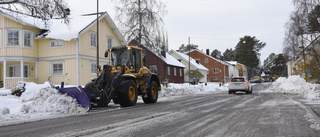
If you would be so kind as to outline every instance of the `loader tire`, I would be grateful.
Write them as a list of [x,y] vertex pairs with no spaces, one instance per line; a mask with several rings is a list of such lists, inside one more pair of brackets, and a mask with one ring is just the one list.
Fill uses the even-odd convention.
[[137,87],[135,81],[131,80],[124,80],[123,82],[122,80],[119,86],[118,100],[120,105],[123,107],[134,106],[136,104],[137,100],[137,94],[138,96]]
[[151,86],[151,88],[147,90],[147,93],[142,96],[143,100],[145,104],[154,103],[156,103],[158,99],[158,92],[157,85],[155,81],[152,81]]

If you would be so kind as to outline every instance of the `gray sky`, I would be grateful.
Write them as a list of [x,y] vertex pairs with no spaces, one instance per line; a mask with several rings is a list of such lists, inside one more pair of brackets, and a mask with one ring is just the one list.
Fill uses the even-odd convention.
[[[168,14],[164,16],[165,29],[167,30],[169,39],[169,50],[172,49],[176,50],[183,44],[188,44],[188,37],[190,37],[192,45],[193,44],[199,45],[200,50],[210,49],[210,53],[215,49],[217,49],[223,53],[228,48],[232,48],[234,49],[240,37],[247,35],[254,36],[259,40],[266,43],[266,47],[261,52],[261,61],[267,58],[272,52],[277,54],[282,52],[284,34],[285,30],[285,24],[289,19],[289,17],[294,8],[292,4],[292,0],[162,0],[166,3]],[[114,20],[115,14],[114,3],[110,0],[99,0],[100,6],[100,11],[107,11]],[[91,4],[86,4],[86,8],[82,8],[88,12],[96,12],[96,0],[93,0]],[[80,0],[75,4],[80,5],[82,0]]]

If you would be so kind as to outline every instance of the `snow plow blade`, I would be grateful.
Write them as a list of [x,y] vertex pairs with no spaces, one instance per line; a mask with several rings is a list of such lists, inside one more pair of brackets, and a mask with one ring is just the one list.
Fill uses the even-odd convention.
[[56,89],[60,92],[64,94],[68,94],[67,95],[72,97],[76,99],[80,105],[84,108],[91,108],[91,100],[90,100],[88,92],[83,88],[80,86],[74,87],[70,87],[64,88],[64,85],[62,81],[61,86],[62,87],[56,86],[49,81],[48,82],[50,83],[51,87]]

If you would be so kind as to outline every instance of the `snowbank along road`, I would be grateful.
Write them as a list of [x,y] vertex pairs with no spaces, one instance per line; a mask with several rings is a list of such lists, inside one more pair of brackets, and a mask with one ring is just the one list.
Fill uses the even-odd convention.
[[140,102],[135,106],[132,107],[122,108],[117,105],[113,105],[103,108],[95,108],[88,113],[80,115],[32,122],[21,123],[16,125],[4,126],[0,127],[0,136],[108,136],[112,137],[119,136],[135,136],[139,137],[162,136],[177,136],[181,137],[190,136],[255,136],[263,137],[278,136],[320,136],[319,122],[318,118],[309,107],[298,101],[299,97],[287,94],[264,92],[263,89],[269,86],[264,83],[255,85],[253,94],[243,94],[245,93],[229,94],[226,92],[221,92],[197,95],[192,95],[177,97],[170,97],[170,99],[160,100],[155,104],[144,104]]

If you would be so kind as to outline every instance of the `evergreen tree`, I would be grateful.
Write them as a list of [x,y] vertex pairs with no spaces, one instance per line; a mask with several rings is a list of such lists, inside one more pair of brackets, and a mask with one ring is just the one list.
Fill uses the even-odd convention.
[[216,49],[211,52],[211,56],[215,58],[221,58],[221,52],[218,50]]
[[258,40],[253,36],[254,37],[249,36],[245,36],[242,38],[240,38],[240,40],[237,45],[235,49],[236,54],[235,55],[235,60],[247,66],[249,70],[249,78],[251,77],[253,68],[257,68],[260,63],[260,55],[259,51],[264,47],[266,46],[266,43],[260,42],[260,40]]
[[223,54],[223,56],[224,60],[229,61],[235,60],[235,52],[231,47],[230,49],[226,49],[226,50]]
[[190,44],[189,46],[189,44],[185,46],[183,43],[179,48],[179,52],[189,52],[189,48],[190,50],[194,50],[198,49],[198,45]]

